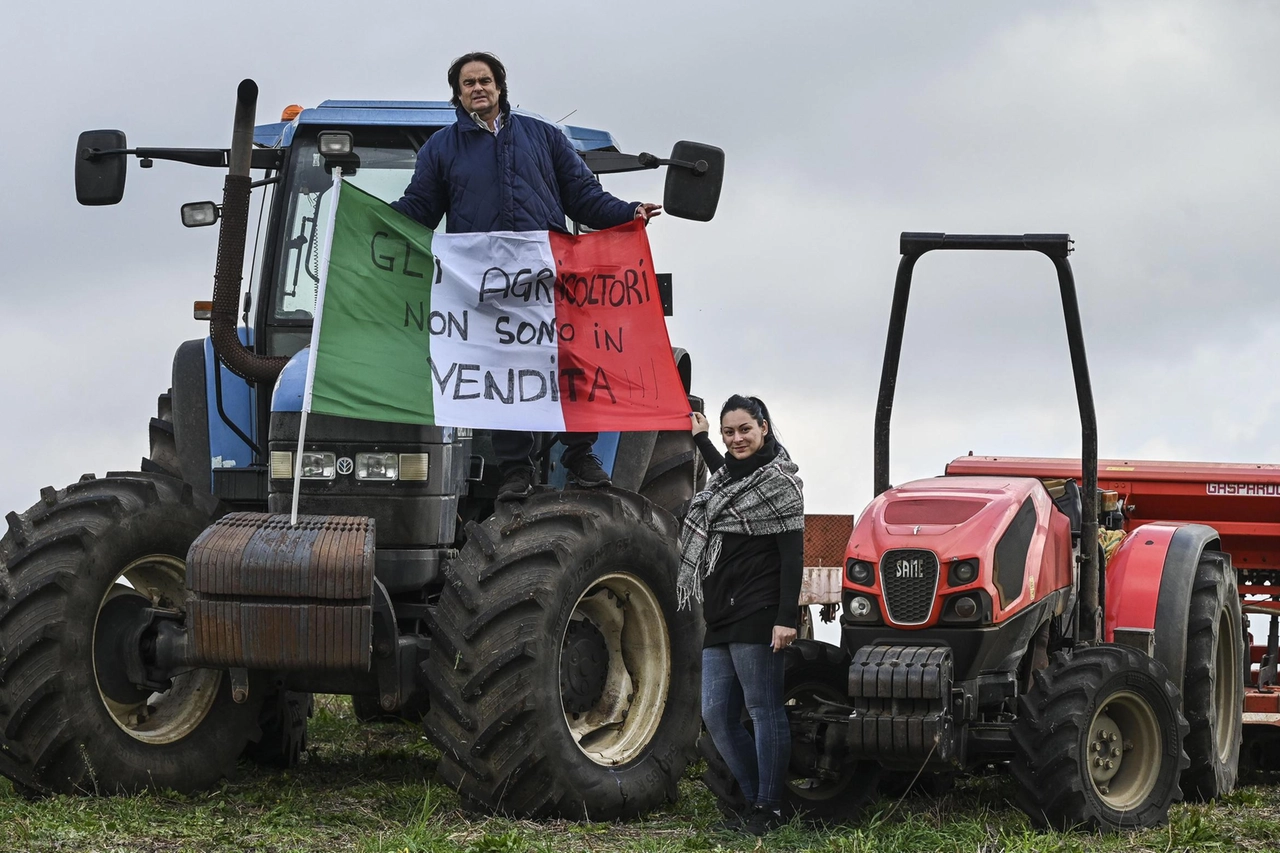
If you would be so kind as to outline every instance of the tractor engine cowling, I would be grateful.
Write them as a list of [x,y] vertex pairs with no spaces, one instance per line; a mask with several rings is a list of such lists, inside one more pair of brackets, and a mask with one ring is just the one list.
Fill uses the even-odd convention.
[[1039,624],[1013,628],[1047,607],[1054,615],[1063,612],[1073,586],[1072,525],[1039,480],[1028,478],[950,477],[914,481],[882,493],[863,513],[849,538],[843,582],[843,625],[846,646],[851,653],[866,644],[919,645],[919,632],[929,628],[932,637],[945,636],[956,654],[957,677],[970,677],[968,671],[990,672],[1006,667],[1020,655],[1024,636]]
[[[298,513],[310,516],[365,516],[375,521],[377,578],[392,592],[419,588],[437,579],[440,559],[456,546],[460,495],[465,495],[471,462],[471,431],[461,428],[377,422],[311,413],[307,418]],[[302,384],[308,355],[305,350],[294,357],[278,381],[272,399],[269,447],[270,473],[268,505],[271,514],[291,513],[301,417]]]

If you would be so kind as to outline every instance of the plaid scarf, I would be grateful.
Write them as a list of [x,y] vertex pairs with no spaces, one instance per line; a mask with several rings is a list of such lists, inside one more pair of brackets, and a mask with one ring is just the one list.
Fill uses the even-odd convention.
[[730,480],[729,465],[723,466],[712,475],[705,489],[694,496],[685,518],[680,537],[681,563],[677,584],[678,608],[689,608],[691,600],[702,601],[702,581],[714,572],[720,555],[724,533],[752,536],[768,535],[804,529],[802,482],[796,474],[798,467],[780,444],[775,458],[740,479]]

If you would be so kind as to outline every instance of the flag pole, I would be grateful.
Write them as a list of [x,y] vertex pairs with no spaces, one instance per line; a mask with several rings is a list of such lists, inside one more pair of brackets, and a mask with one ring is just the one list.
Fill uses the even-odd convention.
[[297,453],[296,451],[290,526],[297,526],[302,468],[302,460],[308,415],[311,409],[313,388],[318,352],[318,348],[334,230],[342,181],[342,168],[335,165],[332,170],[333,182],[333,194],[326,226],[317,292],[299,428]]

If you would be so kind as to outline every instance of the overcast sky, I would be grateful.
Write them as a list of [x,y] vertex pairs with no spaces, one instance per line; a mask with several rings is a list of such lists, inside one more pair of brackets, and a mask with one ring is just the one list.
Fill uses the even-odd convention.
[[[901,2],[539,3],[64,3],[8,3],[0,37],[6,187],[0,200],[0,513],[29,506],[43,485],[63,486],[83,473],[136,469],[179,342],[207,334],[190,305],[211,295],[217,229],[184,230],[177,219],[181,202],[221,197],[220,172],[159,161],[148,173],[132,163],[124,202],[111,208],[79,208],[71,179],[78,131],[119,127],[134,145],[226,147],[239,79],[259,82],[259,122],[274,121],[282,107],[334,98],[447,99],[446,65],[467,50],[492,49],[507,63],[512,102],[546,117],[611,130],[626,150],[664,152],[679,138],[719,144],[729,158],[719,215],[708,224],[661,218],[650,229],[657,264],[676,275],[672,341],[693,353],[695,390],[714,408],[734,391],[763,396],[806,481],[812,512],[859,512],[871,496],[872,416],[901,230],[1071,233],[1105,457],[1280,462],[1280,258],[1276,251],[1280,188],[1280,4],[1270,2],[926,3]],[[934,475],[960,454],[1077,455],[1079,429],[1053,268],[1042,256],[935,253],[919,263],[895,410],[892,480]],[[626,198],[660,200],[660,177],[645,174],[607,183]]]

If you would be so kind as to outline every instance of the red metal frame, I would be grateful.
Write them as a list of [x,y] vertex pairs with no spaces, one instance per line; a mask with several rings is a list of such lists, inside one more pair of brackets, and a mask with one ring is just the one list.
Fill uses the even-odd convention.
[[[1280,465],[1120,460],[1099,460],[1098,488],[1117,492],[1127,507],[1125,530],[1147,523],[1177,521],[1210,525],[1219,532],[1224,547],[1238,569],[1280,569]],[[1078,459],[965,456],[952,461],[946,468],[946,475],[1000,475],[1081,479],[1081,466]]]

